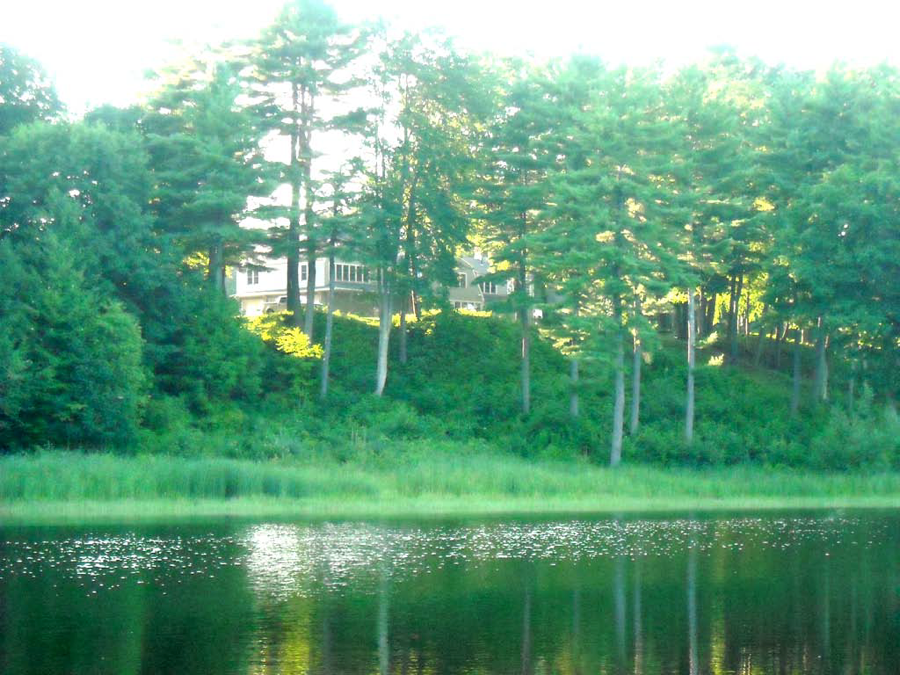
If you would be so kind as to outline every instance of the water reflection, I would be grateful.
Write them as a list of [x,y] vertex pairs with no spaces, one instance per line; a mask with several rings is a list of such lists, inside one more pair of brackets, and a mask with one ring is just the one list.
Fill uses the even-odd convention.
[[322,524],[183,527],[166,530],[0,530],[0,673],[497,673],[759,675],[790,673],[894,675],[900,671],[900,515],[883,515],[847,518],[649,519],[445,525]]

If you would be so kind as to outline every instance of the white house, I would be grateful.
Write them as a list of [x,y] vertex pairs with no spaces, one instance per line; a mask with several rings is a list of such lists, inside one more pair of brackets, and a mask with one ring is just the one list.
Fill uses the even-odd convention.
[[[264,270],[244,268],[237,271],[235,297],[240,301],[242,315],[254,318],[266,312],[286,309],[286,259],[266,260]],[[448,299],[456,309],[488,310],[491,303],[506,297],[511,292],[507,283],[479,283],[477,279],[490,271],[490,263],[479,255],[457,258],[457,285],[448,289]],[[376,289],[367,267],[359,263],[336,260],[334,267],[335,279],[335,308],[341,311],[366,316],[377,316],[377,302]],[[329,285],[329,267],[327,258],[319,258],[316,263],[315,305],[326,305]],[[301,302],[305,303],[307,298],[308,270],[306,261],[300,264],[300,286]]]

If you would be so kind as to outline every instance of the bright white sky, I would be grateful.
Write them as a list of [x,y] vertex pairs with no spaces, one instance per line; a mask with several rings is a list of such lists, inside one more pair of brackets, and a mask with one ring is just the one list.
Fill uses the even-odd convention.
[[[900,16],[898,0],[752,0],[553,0],[547,3],[524,0],[332,0],[344,20],[360,20],[382,14],[397,26],[415,29],[430,25],[442,26],[468,48],[506,54],[563,55],[578,50],[594,53],[613,63],[644,64],[660,58],[673,65],[702,58],[707,47],[729,43],[742,54],[759,56],[769,62],[819,70],[837,59],[858,66],[885,61],[900,64],[900,40],[896,39]],[[253,36],[275,16],[283,0],[4,0],[0,15],[0,40],[41,61],[56,82],[59,93],[70,110],[77,113],[102,102],[123,105],[134,102],[145,88],[144,71],[162,66],[179,55],[178,41],[191,46]]]

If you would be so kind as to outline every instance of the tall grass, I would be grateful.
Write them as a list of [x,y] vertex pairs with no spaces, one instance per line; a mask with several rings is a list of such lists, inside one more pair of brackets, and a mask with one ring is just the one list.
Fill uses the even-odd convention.
[[186,458],[160,455],[131,457],[55,451],[0,457],[0,517],[73,512],[73,507],[93,503],[93,511],[141,516],[143,511],[166,513],[176,504],[178,513],[190,513],[194,502],[198,513],[312,513],[394,515],[441,512],[590,511],[657,509],[816,506],[900,506],[900,474],[810,474],[745,467],[703,470],[626,467],[613,470],[579,462],[524,459],[497,454],[480,448],[450,444],[428,448],[427,454],[417,444],[399,444],[392,452],[344,463],[323,455],[311,459],[263,462],[218,458]]

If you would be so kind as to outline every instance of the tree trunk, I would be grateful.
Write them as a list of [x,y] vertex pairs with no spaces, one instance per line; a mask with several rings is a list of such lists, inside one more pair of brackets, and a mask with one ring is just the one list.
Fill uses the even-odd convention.
[[574,419],[579,418],[579,363],[577,358],[573,355],[570,362],[570,416]]
[[749,288],[745,298],[744,328],[744,334],[749,337],[750,333],[750,323],[751,301]]
[[317,257],[316,244],[308,239],[307,260],[307,278],[306,301],[304,326],[303,331],[307,336],[311,344],[314,340],[315,295],[317,279],[316,268]]
[[306,184],[305,195],[305,221],[307,237],[306,243],[307,259],[307,281],[304,331],[311,344],[314,340],[315,295],[317,282],[317,243],[314,237],[314,216],[312,203],[313,195],[311,176],[311,159],[307,159],[304,169],[305,173],[304,179]]
[[675,305],[676,333],[679,339],[687,340],[687,336],[686,305],[683,303],[679,303]]
[[[641,338],[638,330],[634,330],[633,355],[632,390],[631,412],[630,423],[630,434],[636,435],[639,425],[641,386],[642,348]],[[641,303],[640,298],[636,296],[634,301],[634,305],[636,317],[641,316]]]
[[776,332],[775,358],[774,365],[775,370],[780,370],[782,357],[782,351],[783,343],[787,333],[787,323],[783,322],[777,327]]
[[687,351],[688,370],[687,379],[687,393],[685,427],[685,436],[688,446],[692,443],[693,439],[694,417],[694,375],[695,359],[694,332],[695,312],[693,293],[693,288],[690,288],[688,296],[688,328]]
[[737,283],[736,293],[733,299],[733,308],[732,319],[730,327],[730,363],[735,366],[738,361],[739,349],[738,344],[738,328],[737,323],[739,319],[739,305],[743,287],[744,275],[741,273]]
[[813,396],[815,401],[819,402],[823,402],[827,400],[827,390],[828,370],[826,356],[826,332],[823,318],[819,317],[817,324],[816,355],[816,360],[814,380],[814,389]]
[[767,309],[767,305],[764,305],[763,311],[760,317],[760,326],[758,331],[757,340],[756,351],[754,359],[754,367],[759,368],[762,358],[765,335],[765,330],[763,326],[763,318]]
[[314,342],[315,297],[317,276],[316,264],[318,251],[318,244],[316,240],[314,203],[314,191],[312,179],[312,161],[313,155],[311,145],[312,124],[311,120],[314,113],[314,95],[310,93],[303,100],[302,112],[304,129],[302,136],[303,146],[303,161],[302,165],[304,186],[304,222],[306,233],[307,273],[307,284],[304,332],[307,336],[310,343]]
[[223,248],[221,242],[217,242],[211,246],[209,250],[208,273],[208,279],[215,290],[221,293],[225,294],[224,272],[225,274],[224,257]]
[[[287,309],[290,314],[289,322],[292,327],[300,327],[302,323],[300,315],[301,311],[299,280],[300,253],[299,246],[300,220],[300,205],[301,175],[299,154],[300,132],[296,125],[296,118],[291,131],[291,157],[290,162],[291,184],[291,199],[289,224],[287,236],[286,269],[287,278],[286,282],[287,304]],[[296,116],[299,109],[299,92],[297,83],[292,83],[292,110]]]
[[[731,345],[733,341],[733,334],[735,330],[735,322],[736,318],[735,301],[736,288],[737,284],[736,276],[732,276],[731,278],[729,290],[729,303],[728,307],[726,339],[727,345]],[[728,359],[730,361],[731,356],[729,352]]]
[[399,334],[399,361],[402,365],[407,363],[407,323],[406,318],[408,297],[405,293],[401,298],[400,307]]
[[527,276],[524,255],[520,263],[517,283],[522,296],[522,307],[520,311],[521,337],[521,385],[522,407],[523,414],[529,414],[531,405],[530,368],[530,352],[531,336],[530,325],[531,315],[530,304],[528,300]]
[[713,292],[711,300],[707,305],[707,314],[705,319],[707,335],[713,332],[715,325],[715,316],[717,300],[717,294]]
[[335,287],[334,272],[335,268],[334,261],[334,238],[332,238],[332,243],[329,252],[328,285],[328,303],[324,343],[324,350],[321,371],[321,380],[320,397],[324,400],[328,395],[330,360],[332,345],[334,302]]
[[699,288],[699,313],[697,325],[697,334],[698,338],[709,334],[708,333],[706,322],[706,318],[708,299],[706,294],[702,285]]
[[380,273],[380,297],[379,336],[377,362],[376,384],[375,395],[381,397],[385,387],[388,370],[388,364],[389,342],[392,316],[391,297],[391,288],[386,278],[386,273],[383,269]]
[[522,410],[525,415],[529,414],[531,403],[530,372],[530,346],[531,342],[530,325],[530,313],[527,307],[521,310],[521,370]]
[[[799,407],[801,383],[801,330],[798,328],[795,335],[795,342],[793,352],[793,379],[790,411],[792,416],[796,415]],[[786,327],[784,333],[787,332]]]
[[610,466],[614,467],[619,465],[621,461],[624,420],[625,394],[624,389],[624,339],[622,330],[619,326],[616,342],[614,398],[613,425],[610,456]]

